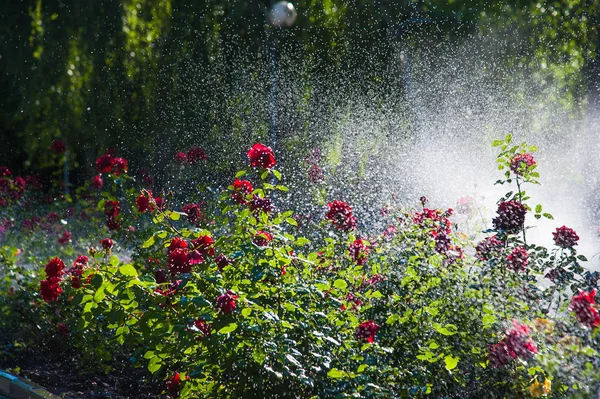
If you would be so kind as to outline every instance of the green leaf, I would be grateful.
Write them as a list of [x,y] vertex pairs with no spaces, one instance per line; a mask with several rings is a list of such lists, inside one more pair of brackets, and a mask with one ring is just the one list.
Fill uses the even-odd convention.
[[151,358],[148,365],[148,370],[153,374],[157,372],[162,366],[162,360],[160,357],[156,356],[152,358]]
[[264,180],[268,177],[268,170],[265,170],[261,175],[261,179]]
[[535,212],[535,213],[539,213],[538,214],[542,212],[542,206],[543,205],[540,204],[536,205]]
[[362,364],[358,367],[357,372],[359,373],[363,372],[368,366],[369,365],[363,364]]
[[133,277],[137,277],[139,275],[138,274],[135,268],[132,264],[125,264],[119,268],[119,272],[125,276]]
[[507,134],[505,138],[505,142],[506,144],[510,144],[510,143],[512,140],[512,136],[511,134]]
[[334,281],[334,287],[343,291],[345,291],[346,290],[348,285],[347,282],[341,279],[338,279]]
[[285,186],[279,185],[278,186],[277,184],[276,189],[281,191],[284,192],[288,192],[289,190],[289,188]]
[[223,327],[219,330],[218,331],[219,334],[225,334],[230,333],[234,331],[238,328],[238,325],[235,323],[231,323],[224,327]]
[[450,355],[448,355],[444,357],[445,367],[448,371],[452,370],[457,367],[458,361],[459,363],[459,357],[454,357]]
[[494,315],[490,314],[485,314],[482,319],[483,325],[486,326],[487,326],[495,322],[496,321],[496,317]]
[[110,259],[109,261],[110,265],[115,266],[117,266],[119,264],[119,260],[117,256],[113,255]]
[[147,248],[151,246],[155,243],[155,238],[156,237],[152,236],[142,244],[142,248]]
[[235,178],[238,178],[245,175],[246,173],[246,171],[244,170],[240,170],[242,171],[238,171],[235,176]]
[[262,348],[257,346],[257,347],[254,348],[252,355],[253,359],[259,364],[263,364],[266,358],[266,354],[262,349]]
[[553,216],[551,214],[547,213],[543,213],[543,215],[542,216],[548,219],[553,220],[554,220]]
[[346,373],[336,368],[331,368],[327,374],[330,378],[335,379],[343,378],[344,377]]
[[171,219],[175,221],[179,220],[181,215],[180,214],[180,213],[172,211],[169,216],[170,218]]
[[243,315],[241,316],[247,317],[251,314],[252,310],[250,307],[247,307],[243,309],[241,313]]
[[272,171],[275,176],[278,180],[281,180],[281,173],[277,170],[273,169]]
[[290,217],[285,219],[287,223],[288,223],[293,226],[298,226],[297,221],[294,219]]
[[433,326],[436,331],[443,335],[449,336],[453,335],[457,333],[457,328],[455,325],[451,324],[445,324],[447,325],[443,326],[442,327],[440,323],[434,323]]
[[504,142],[501,140],[493,140],[492,142],[492,146],[495,147],[501,146]]

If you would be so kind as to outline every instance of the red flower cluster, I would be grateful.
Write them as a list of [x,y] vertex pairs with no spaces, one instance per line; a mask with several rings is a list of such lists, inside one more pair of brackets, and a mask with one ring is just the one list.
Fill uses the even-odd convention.
[[250,200],[249,206],[250,210],[256,214],[259,210],[265,213],[270,213],[273,209],[273,205],[272,201],[268,198],[263,198],[256,195],[255,195],[251,201]]
[[64,262],[60,258],[56,257],[51,259],[47,264],[45,268],[46,274],[46,279],[40,282],[40,291],[43,298],[46,302],[58,300],[59,295],[63,292],[60,286],[60,282],[63,274],[64,274],[63,270],[65,266]]
[[514,271],[519,272],[524,272],[527,267],[529,259],[529,255],[524,247],[520,246],[515,248],[507,258],[507,268]]
[[172,239],[168,248],[168,257],[167,266],[169,270],[173,276],[182,273],[191,273],[191,266],[190,257],[187,249],[188,243],[184,240],[183,240],[176,237]]
[[152,192],[152,191],[143,189],[136,200],[136,204],[139,212],[142,213],[147,212],[145,211],[153,212],[155,207],[161,210],[164,206],[164,200],[160,197],[154,198]]
[[88,266],[89,258],[83,255],[79,255],[73,263],[73,267],[67,272],[71,275],[71,284],[73,288],[81,288],[82,284],[82,277],[84,270],[84,268]]
[[446,231],[442,230],[438,231],[431,231],[435,241],[435,248],[437,252],[441,254],[445,254],[451,247],[451,241]]
[[556,232],[552,233],[554,237],[554,241],[556,245],[562,248],[571,248],[577,244],[579,237],[574,230],[565,226],[563,226],[556,229]]
[[351,230],[356,228],[357,221],[355,216],[353,215],[351,207],[345,202],[339,200],[335,200],[331,203],[328,204],[329,209],[325,216],[338,230],[347,231]]
[[267,169],[269,169],[276,165],[276,161],[275,159],[273,150],[269,147],[258,143],[253,145],[250,149],[247,154],[249,158],[252,167],[261,167]]
[[361,239],[357,239],[348,247],[349,254],[353,261],[362,266],[366,263],[369,251],[369,248],[365,245]]
[[372,321],[363,322],[357,329],[355,333],[356,340],[365,340],[370,343],[374,342],[375,335],[380,328],[380,326]]
[[67,148],[66,144],[63,141],[59,140],[54,140],[51,145],[51,147],[50,147],[53,152],[57,154],[62,154],[66,152]]
[[187,153],[181,152],[177,152],[174,157],[175,161],[180,164],[188,164],[193,165],[197,164],[201,159],[203,161],[207,159],[206,151],[200,147],[193,147],[188,150]]
[[124,172],[126,173],[128,170],[128,162],[126,159],[114,156],[114,150],[110,150],[98,158],[95,163],[96,168],[99,173],[114,173],[115,175],[119,175]]
[[529,173],[533,167],[536,163],[532,154],[526,153],[524,154],[517,154],[511,158],[510,163],[510,167],[513,172],[519,176],[523,176],[525,173]]
[[489,260],[499,255],[501,251],[504,244],[495,234],[494,236],[488,237],[476,245],[476,257],[482,261]]
[[110,230],[116,230],[120,228],[120,220],[119,216],[121,211],[120,204],[118,200],[109,200],[105,202],[104,208],[104,212],[107,218],[106,225]]
[[587,293],[583,291],[573,297],[572,302],[569,308],[575,313],[577,318],[581,324],[591,329],[593,329],[600,324],[600,316],[595,306],[595,299],[596,291],[595,289]]
[[492,220],[494,229],[502,233],[511,234],[515,234],[522,230],[524,226],[526,211],[526,207],[520,202],[513,200],[503,201],[498,205],[498,211],[497,209],[498,216]]
[[256,245],[261,247],[265,246],[273,239],[273,235],[268,232],[263,231],[259,230],[254,237],[253,242]]
[[0,207],[6,207],[10,202],[19,200],[24,192],[27,186],[26,180],[19,176],[12,179],[8,177],[11,173],[7,167],[0,167]]
[[197,226],[199,225],[202,214],[201,213],[200,208],[198,204],[191,203],[186,205],[182,208],[182,211],[186,214],[189,222]]
[[230,289],[226,293],[218,297],[216,301],[217,302],[217,306],[223,314],[229,314],[236,310],[236,299],[238,299],[238,296],[234,294]]
[[246,196],[251,193],[252,193],[253,189],[252,185],[249,181],[245,180],[235,179],[233,183],[233,190],[231,196],[234,200],[240,204],[246,204],[247,202]]
[[518,358],[527,359],[537,352],[537,347],[534,341],[529,337],[530,329],[527,325],[522,325],[514,319],[513,324],[514,328],[506,331],[506,336],[499,342],[489,347],[490,352],[488,356],[490,361],[494,367],[500,367],[506,365],[512,360]]

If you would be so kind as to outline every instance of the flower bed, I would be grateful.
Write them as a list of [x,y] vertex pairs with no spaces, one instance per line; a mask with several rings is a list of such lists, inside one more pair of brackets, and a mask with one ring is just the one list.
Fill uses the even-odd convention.
[[[454,210],[429,208],[424,197],[419,207],[390,206],[380,213],[381,231],[368,231],[349,203],[336,197],[308,218],[280,208],[278,198],[293,194],[282,182],[274,152],[268,147],[257,143],[248,152],[249,168],[231,177],[231,185],[209,203],[137,186],[127,174],[128,162],[109,151],[95,162],[99,174],[66,205],[86,214],[87,221],[74,222],[91,240],[54,226],[61,217],[48,214],[37,223],[21,221],[21,230],[44,228],[46,237],[56,234],[57,253],[41,249],[35,240],[41,236],[20,231],[21,245],[5,238],[2,249],[5,278],[1,298],[4,364],[36,351],[98,374],[135,369],[132,379],[156,388],[156,393],[176,397],[499,397],[592,395],[598,388],[596,337],[600,320],[594,300],[598,276],[581,267],[586,258],[576,253],[578,235],[565,225],[553,232],[556,248],[549,249],[526,242],[526,215],[551,218],[539,205],[531,207],[524,187],[539,180],[532,147],[512,144],[510,136],[492,143],[499,148],[498,167],[505,175],[497,183],[517,186],[499,201],[493,228],[480,243],[470,242],[452,223]],[[25,189],[4,171],[6,193],[20,192],[6,203],[13,213],[4,229],[17,230],[18,207]],[[205,152],[176,153],[175,160],[186,165],[206,159]],[[459,212],[475,212],[468,201],[461,200]],[[551,287],[541,289],[542,279]]]

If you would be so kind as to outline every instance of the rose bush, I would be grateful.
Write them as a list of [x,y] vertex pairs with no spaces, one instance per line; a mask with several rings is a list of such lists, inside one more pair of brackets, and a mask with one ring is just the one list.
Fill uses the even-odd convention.
[[[12,277],[5,280],[0,303],[3,315],[0,325],[7,332],[20,330],[23,346],[33,345],[37,325],[43,329],[42,340],[67,347],[78,364],[91,364],[101,371],[115,366],[114,358],[126,359],[128,367],[145,368],[170,397],[500,397],[592,395],[598,387],[596,337],[600,321],[594,300],[598,277],[581,266],[587,260],[573,249],[579,236],[564,225],[554,233],[556,248],[550,249],[527,242],[527,216],[552,218],[540,205],[530,208],[524,184],[536,184],[538,178],[533,147],[511,145],[511,135],[492,144],[501,148],[497,166],[506,173],[496,184],[515,184],[517,188],[500,199],[493,227],[479,243],[472,242],[453,225],[453,210],[428,208],[424,197],[416,209],[390,203],[378,220],[384,230],[366,230],[344,198],[333,198],[309,219],[279,208],[289,188],[282,186],[275,155],[270,148],[257,143],[248,151],[249,167],[229,179],[230,184],[208,203],[199,198],[136,188],[125,160],[108,151],[95,162],[99,175],[81,193],[77,204],[94,221],[88,231],[94,238],[87,242],[74,227],[71,242],[38,251],[33,239],[22,243],[2,242],[3,271]],[[177,162],[193,165],[207,156],[195,148],[175,155]],[[28,262],[22,261],[15,246],[30,246]],[[472,204],[460,214],[475,211]]]

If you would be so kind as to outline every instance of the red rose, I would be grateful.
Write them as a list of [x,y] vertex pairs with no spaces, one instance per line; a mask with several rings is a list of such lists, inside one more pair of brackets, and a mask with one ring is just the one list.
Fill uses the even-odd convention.
[[108,251],[109,250],[113,247],[114,243],[112,239],[108,238],[106,238],[101,240],[101,244],[103,248],[104,249]]
[[326,219],[330,220],[337,229],[345,231],[351,230],[356,228],[356,219],[353,215],[351,208],[348,204],[342,201],[338,200],[334,200],[332,203],[328,203],[329,210],[326,214]]
[[88,257],[83,255],[78,255],[73,264],[74,267],[83,267],[88,266],[89,259]]
[[112,170],[115,175],[119,175],[123,172],[127,173],[128,169],[128,162],[126,159],[122,158],[113,158],[112,161]]
[[595,307],[595,299],[596,291],[595,289],[587,293],[583,291],[573,297],[572,302],[569,309],[575,313],[577,318],[581,324],[591,329],[593,329],[600,324],[600,316]]
[[151,200],[153,200],[152,196],[152,192],[147,190],[143,190],[139,195],[137,199],[136,200],[136,204],[139,212],[142,213],[146,212],[148,209],[151,213],[153,209],[150,204]]
[[565,226],[563,226],[556,229],[556,232],[553,232],[554,240],[555,244],[560,247],[566,249],[571,248],[577,244],[579,237],[574,230]]
[[212,237],[208,235],[204,235],[192,240],[192,248],[197,251],[202,255],[206,255],[207,254],[213,256],[214,254],[214,241]]
[[187,249],[182,248],[177,248],[170,252],[168,258],[168,263],[167,265],[172,275],[187,273],[191,273],[191,266],[189,262],[189,258]]
[[154,198],[154,202],[158,210],[164,210],[166,204],[164,198],[161,196],[158,197]]
[[6,166],[0,166],[0,177],[6,177],[11,175],[11,170]]
[[370,343],[374,342],[375,335],[380,328],[381,327],[372,321],[368,321],[363,323],[356,329],[355,335],[358,340],[365,340]]
[[121,210],[119,201],[115,200],[115,201],[110,200],[105,202],[104,207],[104,212],[107,217],[113,217],[113,218],[119,215]]
[[105,153],[105,154],[97,158],[96,162],[95,163],[96,168],[99,173],[109,173],[112,171],[113,161],[113,156],[107,153]]
[[155,272],[155,277],[156,283],[160,284],[165,283],[168,281],[167,278],[167,276],[164,270],[162,269],[157,269]]
[[188,243],[184,240],[179,238],[180,237],[176,237],[172,239],[168,248],[168,252],[172,252],[176,249],[185,249],[188,247]]
[[103,186],[103,182],[102,178],[98,175],[97,175],[92,178],[91,183],[90,183],[93,188],[99,191],[100,190],[101,190]]
[[211,335],[211,326],[203,320],[201,319],[197,319],[199,320],[195,320],[193,325],[190,329],[193,331],[201,333],[203,336],[207,337]]
[[63,291],[60,287],[59,282],[60,284],[60,278],[49,278],[40,282],[40,291],[43,298],[46,302],[53,301],[57,301],[59,296]]
[[[182,381],[179,373],[176,373],[168,379],[166,383],[167,389],[169,392],[171,396],[177,397],[181,388]],[[191,378],[188,376],[186,376],[186,380],[188,380]]]
[[63,270],[65,266],[64,262],[63,262],[60,258],[56,257],[51,259],[50,260],[46,265],[45,269],[47,278],[58,278],[63,275]]
[[511,270],[519,272],[524,272],[528,266],[529,256],[525,248],[521,246],[515,248],[507,258],[507,263],[506,267]]
[[262,167],[266,169],[269,169],[276,165],[276,162],[273,151],[270,147],[257,143],[251,147],[247,154],[250,160],[252,167]]
[[225,293],[217,298],[217,306],[223,314],[229,314],[236,310],[236,304],[235,300],[239,297],[230,290]]

